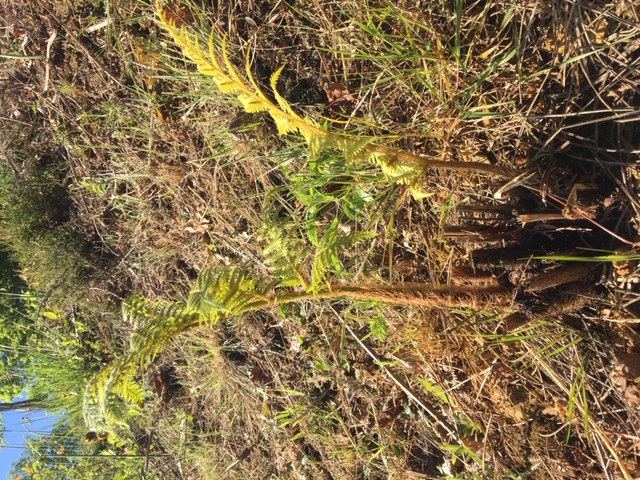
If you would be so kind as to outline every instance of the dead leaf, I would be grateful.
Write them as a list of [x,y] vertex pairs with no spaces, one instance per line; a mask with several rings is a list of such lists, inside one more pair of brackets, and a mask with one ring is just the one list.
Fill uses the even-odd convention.
[[323,86],[327,95],[327,108],[331,110],[336,108],[346,106],[346,104],[353,104],[356,100],[347,87],[341,82],[335,82]]
[[557,31],[550,30],[544,43],[544,49],[550,52],[556,52],[560,55],[563,55],[566,51],[566,46],[565,29],[563,24],[559,24]]
[[[543,409],[541,413],[547,415],[555,417],[560,421],[564,423],[569,420],[569,406],[567,401],[563,399],[555,398],[553,403],[554,404]],[[574,417],[574,422],[576,421]]]
[[477,455],[481,454],[484,447],[484,443],[476,440],[470,439],[463,439],[463,444]]
[[640,388],[636,385],[640,380],[640,353],[615,352],[615,358],[614,367],[610,374],[610,378],[613,385],[621,394],[629,405],[640,405]]
[[623,393],[624,399],[631,405],[640,405],[640,388],[633,386],[627,386]]
[[177,2],[172,2],[168,6],[163,7],[163,13],[167,18],[167,19],[178,27],[182,27],[186,25],[194,22],[194,18],[193,14],[189,9],[184,6],[177,4]]
[[580,213],[581,207],[579,200],[579,192],[584,191],[592,191],[598,189],[594,185],[590,185],[581,183],[575,183],[572,188],[568,198],[562,212],[564,216],[568,219],[580,218],[579,211]]
[[514,313],[504,318],[504,327],[506,332],[511,332],[520,328],[524,326],[528,323],[528,318],[524,315],[520,313]]
[[593,37],[593,41],[597,44],[602,45],[605,41],[606,33],[608,25],[608,21],[604,18],[595,24],[595,29],[591,32]]
[[629,380],[636,382],[640,382],[640,353],[615,352],[615,368],[620,370]]
[[183,231],[190,234],[199,234],[203,233],[207,230],[207,226],[205,225],[199,224],[194,227],[188,226],[183,228]]

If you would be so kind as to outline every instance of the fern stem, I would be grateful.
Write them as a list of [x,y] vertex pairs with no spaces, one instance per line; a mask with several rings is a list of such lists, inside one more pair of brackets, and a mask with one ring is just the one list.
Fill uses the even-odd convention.
[[444,170],[448,170],[483,173],[489,176],[494,176],[506,178],[511,178],[516,175],[514,170],[495,165],[477,162],[451,161],[429,159],[423,156],[415,154],[395,148],[372,145],[367,148],[372,152],[380,154],[400,162],[408,163],[418,165],[425,169]]
[[376,285],[335,284],[327,288],[314,292],[301,291],[276,294],[272,296],[261,305],[254,305],[254,310],[261,310],[267,307],[297,302],[327,299],[336,299],[347,298],[364,301],[377,301],[386,304],[443,308],[467,308],[478,310],[513,309],[513,302],[511,296],[505,289],[498,287],[434,287],[424,284],[406,284],[394,286]]

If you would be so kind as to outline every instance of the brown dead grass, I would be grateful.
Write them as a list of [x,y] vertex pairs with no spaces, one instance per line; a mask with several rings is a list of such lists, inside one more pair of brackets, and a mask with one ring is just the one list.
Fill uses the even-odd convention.
[[[153,458],[150,469],[165,478],[277,478],[441,478],[445,473],[492,478],[618,478],[622,462],[633,477],[639,473],[638,404],[621,385],[610,380],[616,352],[638,352],[638,287],[622,288],[616,278],[634,276],[638,267],[594,266],[586,282],[532,293],[524,291],[551,263],[523,258],[544,253],[580,254],[576,247],[608,249],[630,248],[600,227],[634,243],[638,236],[638,115],[638,7],[632,2],[565,2],[551,7],[541,2],[464,2],[460,39],[465,66],[450,54],[456,42],[454,2],[324,2],[308,0],[292,6],[284,2],[227,2],[198,8],[186,2],[189,21],[204,31],[212,25],[228,33],[234,52],[255,45],[254,69],[263,83],[278,66],[287,62],[282,91],[302,110],[330,118],[335,128],[389,136],[389,143],[443,160],[470,160],[530,169],[533,176],[498,199],[493,195],[501,186],[479,175],[429,175],[424,182],[434,195],[424,202],[391,201],[374,227],[382,234],[371,255],[356,263],[366,271],[392,281],[426,281],[433,284],[490,282],[510,288],[523,316],[504,318],[480,312],[430,309],[304,304],[185,335],[161,361],[175,366],[183,390],[176,398],[147,405],[157,447],[174,455],[169,463]],[[50,64],[50,91],[42,93],[43,62],[21,62],[8,74],[11,103],[2,103],[11,122],[40,123],[65,153],[75,211],[72,223],[107,264],[107,279],[99,294],[121,298],[132,292],[171,299],[182,297],[202,267],[239,261],[260,264],[262,245],[256,240],[265,196],[274,186],[288,185],[278,163],[288,161],[292,172],[304,164],[291,156],[265,119],[255,119],[262,127],[235,134],[227,128],[253,122],[241,116],[170,47],[150,20],[150,6],[137,2],[116,2],[110,9],[111,26],[89,34],[86,29],[106,12],[85,2],[22,3],[2,1],[9,45],[19,44],[22,30],[30,37],[26,52],[41,52],[51,27],[60,32]],[[561,212],[576,183],[592,186],[572,206],[588,212],[597,224],[569,218],[520,225],[517,215]],[[327,86],[338,83],[353,98],[332,109],[327,104]],[[390,330],[384,341],[370,335],[369,321],[381,316]],[[391,39],[398,50],[423,54],[387,59]],[[458,458],[442,444],[469,448],[465,459]],[[102,335],[129,328],[115,318]],[[428,380],[450,399],[428,391],[419,379]],[[517,54],[500,65],[500,59],[518,44]],[[366,353],[358,339],[378,357],[378,364]],[[378,37],[362,30],[366,24],[377,28]],[[500,23],[511,7],[513,16],[505,27]],[[451,437],[442,425],[455,427]],[[470,461],[469,450],[482,461]]]

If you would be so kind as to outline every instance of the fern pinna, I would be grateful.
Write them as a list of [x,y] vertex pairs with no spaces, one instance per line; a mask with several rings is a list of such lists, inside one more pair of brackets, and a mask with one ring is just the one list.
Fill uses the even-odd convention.
[[123,318],[134,325],[134,334],[130,340],[130,352],[98,373],[86,386],[83,401],[83,411],[85,423],[92,431],[109,433],[115,435],[117,430],[127,428],[126,417],[137,412],[137,406],[141,405],[145,398],[145,391],[135,378],[140,369],[145,369],[175,336],[196,324],[202,319],[200,313],[179,303],[168,303],[148,300],[140,296],[132,296],[123,306]]
[[156,5],[159,25],[167,31],[174,41],[197,66],[199,71],[205,75],[212,77],[222,93],[235,95],[247,113],[267,112],[273,119],[280,135],[297,134],[303,137],[309,148],[310,152],[314,156],[324,150],[332,148],[340,151],[347,161],[363,161],[378,164],[387,178],[392,182],[408,185],[414,197],[419,198],[428,195],[419,184],[422,176],[427,169],[441,169],[483,173],[496,176],[509,177],[513,175],[512,171],[498,166],[482,163],[434,160],[398,149],[377,144],[378,139],[373,137],[330,132],[309,116],[300,116],[278,91],[277,84],[284,67],[280,67],[271,77],[269,81],[275,103],[264,93],[252,73],[250,62],[250,50],[247,49],[244,69],[246,78],[242,77],[230,60],[226,39],[219,39],[211,32],[206,50],[201,44],[197,36],[190,34],[185,28],[177,26],[173,16],[164,8],[162,0],[157,0]]

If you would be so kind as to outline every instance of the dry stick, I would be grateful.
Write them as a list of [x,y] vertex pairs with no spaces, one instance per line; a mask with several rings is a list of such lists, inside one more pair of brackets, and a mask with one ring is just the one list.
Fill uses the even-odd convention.
[[50,67],[51,51],[53,43],[57,36],[57,30],[53,29],[47,41],[46,46],[45,69],[45,75],[43,91],[45,92],[49,89]]
[[[608,229],[596,221],[592,219],[589,215],[577,207],[573,207],[573,211],[578,215],[610,235],[622,242],[628,245],[636,246],[636,244],[622,237]],[[561,204],[563,208],[567,208],[567,202],[551,194],[547,193],[546,195],[550,198]]]
[[[637,244],[622,237],[616,233],[608,229],[593,219],[586,213],[579,208],[573,206],[572,210],[576,215],[577,217],[581,217],[621,242],[628,245],[636,246]],[[568,205],[567,201],[549,193],[544,193],[538,188],[524,184],[528,189],[536,193],[543,199],[545,195],[559,204],[565,209],[567,209]],[[536,218],[533,214],[529,214],[527,218],[522,215],[518,216],[524,221],[537,221],[541,218]],[[562,213],[562,219],[567,219],[566,215]],[[575,219],[575,216],[568,219]],[[560,218],[552,218],[556,220]]]
[[535,222],[542,222],[558,220],[575,220],[580,219],[575,217],[570,217],[561,212],[540,212],[536,213],[532,213],[522,214],[517,215],[517,220],[523,224]]

